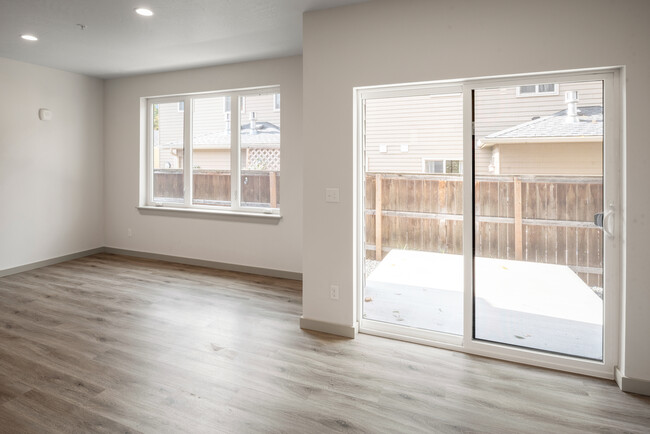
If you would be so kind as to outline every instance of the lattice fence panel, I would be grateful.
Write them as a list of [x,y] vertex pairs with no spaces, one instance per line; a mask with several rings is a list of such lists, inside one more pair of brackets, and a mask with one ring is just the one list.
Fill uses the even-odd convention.
[[280,149],[273,149],[263,148],[259,149],[255,148],[256,149],[249,149],[248,154],[247,169],[253,170],[257,170],[280,171]]

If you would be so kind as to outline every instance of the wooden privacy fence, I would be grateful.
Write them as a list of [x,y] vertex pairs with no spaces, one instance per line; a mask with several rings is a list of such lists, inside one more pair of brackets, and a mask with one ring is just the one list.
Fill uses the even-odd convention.
[[[279,180],[280,176],[276,172],[243,170],[241,173],[242,177],[241,188],[242,202],[250,205],[269,206],[274,208],[278,206],[280,202]],[[193,175],[193,198],[195,203],[213,204],[230,202],[231,194],[231,176],[229,171],[209,170],[194,170]],[[154,171],[154,196],[158,198],[183,198],[183,171],[174,169],[161,169]]]
[[[603,189],[601,177],[542,176],[480,176],[475,179],[475,250],[477,256],[484,257],[568,265],[589,285],[603,287],[603,248],[602,229],[594,225],[594,215],[603,211]],[[365,218],[367,258],[381,260],[383,253],[395,248],[457,254],[463,253],[462,229],[463,223],[462,180],[459,175],[405,174],[368,174],[366,178]]]

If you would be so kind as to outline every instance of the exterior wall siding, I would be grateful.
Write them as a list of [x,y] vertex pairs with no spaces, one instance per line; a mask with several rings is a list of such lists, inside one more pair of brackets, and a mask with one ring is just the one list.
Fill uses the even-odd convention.
[[503,144],[499,145],[500,161],[500,174],[505,175],[564,175],[569,174],[579,176],[603,176],[603,151],[601,142],[594,143],[569,143]]
[[[418,173],[423,171],[423,160],[462,160],[462,100],[460,95],[428,96],[376,99],[368,100],[366,104],[366,160],[368,172]],[[564,97],[566,91],[578,91],[579,99],[578,106],[602,105],[602,82],[578,82],[574,83],[558,83],[558,95],[517,96],[517,87],[477,89],[475,100],[477,140],[496,132],[531,120],[537,116],[547,116],[566,108]],[[480,175],[491,175],[492,148],[477,148],[475,152],[476,173]],[[564,163],[561,174],[571,174],[572,169]],[[515,147],[509,148],[510,156],[517,152]],[[401,144],[408,144],[408,151],[402,151]],[[529,151],[523,151],[522,157],[531,155]],[[382,145],[386,147],[386,152],[379,152]],[[517,162],[515,157],[508,164]],[[574,150],[572,158],[578,157]]]
[[[173,149],[182,149],[183,143],[183,127],[184,111],[179,111],[179,102],[159,104],[159,124],[158,140],[160,144],[160,149],[154,156],[158,155],[158,168],[168,168],[176,169],[181,168],[182,158],[173,154]],[[193,136],[197,138],[212,133],[225,133],[228,129],[226,117],[225,104],[226,97],[219,96],[194,99],[193,126]],[[240,121],[243,126],[249,123],[251,114],[255,112],[257,122],[270,122],[280,127],[280,110],[274,109],[274,94],[245,96]],[[205,169],[225,170],[230,169],[229,148],[222,145],[217,149],[211,145],[199,145],[194,149],[193,158],[193,166]],[[242,152],[242,161],[245,161],[245,152]]]

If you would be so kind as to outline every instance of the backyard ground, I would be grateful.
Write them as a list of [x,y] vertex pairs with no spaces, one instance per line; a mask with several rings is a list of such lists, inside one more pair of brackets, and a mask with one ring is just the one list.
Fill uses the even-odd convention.
[[[603,306],[601,298],[567,266],[500,259],[476,258],[475,269],[476,290],[475,307],[475,338],[592,359],[602,359],[602,328]],[[459,255],[392,249],[381,262],[366,261],[368,267],[362,315],[367,319],[458,335],[463,334],[463,257]]]

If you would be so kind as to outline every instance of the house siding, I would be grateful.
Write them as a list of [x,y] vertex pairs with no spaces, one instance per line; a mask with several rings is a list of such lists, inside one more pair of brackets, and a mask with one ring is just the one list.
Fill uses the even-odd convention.
[[[178,102],[159,104],[159,135],[160,151],[154,154],[154,160],[158,163],[156,168],[165,168],[165,163],[169,162],[172,169],[181,168],[182,159],[171,153],[173,148],[182,148],[183,140],[183,126],[184,112],[178,110]],[[197,138],[210,133],[227,131],[227,125],[225,115],[225,97],[221,96],[194,99],[193,128],[193,136]],[[251,113],[255,111],[257,122],[269,122],[280,127],[281,118],[279,110],[274,110],[274,94],[269,94],[247,96],[243,105],[244,110],[239,118],[242,125],[249,124]],[[201,149],[193,149],[193,166],[208,169],[225,170],[230,169],[229,148],[217,149],[210,145],[201,145]],[[242,151],[242,162],[246,161],[246,154]]]
[[[366,158],[368,172],[385,172],[412,173],[423,172],[423,160],[462,160],[462,99],[460,94],[453,95],[371,99],[366,101]],[[599,81],[593,82],[558,83],[558,95],[546,95],[517,97],[516,87],[477,89],[475,95],[475,124],[477,141],[490,134],[529,121],[536,116],[547,116],[566,108],[564,97],[566,91],[578,91],[579,99],[578,106],[602,105],[602,85]],[[475,153],[476,173],[482,175],[495,173],[490,168],[493,156],[493,148],[476,148]],[[572,166],[561,164],[561,174],[573,174]],[[408,144],[408,151],[403,153],[400,149],[400,144]],[[380,145],[386,145],[387,153],[380,153]],[[506,164],[517,164],[517,159],[513,158]],[[520,158],[531,155],[527,150]],[[511,156],[517,151],[513,148],[509,151]],[[576,166],[576,171],[582,170]]]
[[579,176],[603,176],[603,157],[602,142],[594,142],[592,143],[538,143],[516,144],[504,144],[498,145],[500,157],[500,174],[505,175],[564,175],[569,174]]

